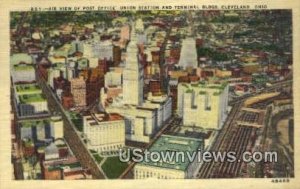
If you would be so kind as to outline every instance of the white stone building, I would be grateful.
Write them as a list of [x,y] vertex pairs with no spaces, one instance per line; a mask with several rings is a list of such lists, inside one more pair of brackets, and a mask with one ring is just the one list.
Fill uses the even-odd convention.
[[184,68],[189,67],[197,68],[198,66],[197,55],[196,44],[195,39],[191,38],[187,38],[182,41],[182,45],[181,49],[179,62],[178,65]]
[[60,138],[64,138],[63,123],[62,117],[60,116],[52,116],[50,119],[51,136],[55,138],[56,139]]
[[54,87],[54,78],[57,78],[61,76],[64,78],[67,78],[67,71],[65,62],[62,62],[58,63],[52,64],[51,68],[48,69],[48,78],[47,82],[53,89]]
[[147,99],[143,105],[143,107],[154,108],[156,108],[157,113],[157,117],[156,130],[157,130],[171,117],[172,113],[172,99],[167,95],[156,95],[154,96],[150,93]]
[[140,106],[130,105],[126,104],[122,104],[122,99],[118,102],[118,98],[114,99],[114,103],[106,108],[106,111],[111,112],[115,112],[122,115],[125,119],[126,131],[126,139],[134,141],[148,143],[154,135],[163,125],[171,116],[172,110],[172,103],[171,98],[166,95],[154,96],[150,95],[146,101]]
[[36,78],[35,69],[33,64],[15,64],[17,65],[12,65],[11,71],[11,75],[13,80],[13,82],[31,82],[36,80]]
[[157,113],[155,108],[148,108],[138,107],[131,105],[124,105],[120,106],[111,106],[106,109],[109,112],[114,112],[124,116],[125,121],[126,135],[126,139],[129,140],[148,143],[150,140],[155,130]]
[[126,63],[123,73],[123,99],[125,104],[137,105],[141,105],[143,102],[143,84],[144,80],[143,75],[143,69],[140,63],[139,62],[139,58],[136,37],[132,37],[135,36],[135,35],[134,26],[131,35],[131,41],[128,46],[127,48],[127,52]]
[[221,84],[211,83],[207,83],[200,82],[196,83],[189,84],[185,83],[180,83],[178,86],[178,107],[177,112],[179,116],[183,118],[183,124],[205,128],[214,129],[220,129],[227,116],[228,100],[228,84],[225,82]]
[[113,45],[111,40],[100,41],[92,40],[88,40],[83,42],[83,56],[87,58],[94,58],[103,59],[112,60],[113,56]]
[[99,152],[109,152],[118,151],[119,149],[124,147],[125,143],[125,124],[124,119],[121,115],[114,113],[110,114],[91,114],[83,117],[83,132],[87,140],[87,145],[89,149],[95,150]]
[[122,84],[122,73],[120,72],[110,71],[106,73],[105,76],[105,87],[114,86],[121,86]]
[[20,122],[18,127],[21,140],[25,139],[38,140],[42,141],[46,140],[59,139],[63,138],[63,133],[64,135],[63,128],[63,122],[61,118],[61,116],[54,116],[49,119],[49,118],[34,120],[27,120]]
[[15,96],[17,108],[18,108],[19,116],[32,116],[38,114],[48,114],[48,105],[47,101],[43,95],[42,96],[42,91],[38,85],[36,84],[19,84],[14,86],[15,92]]

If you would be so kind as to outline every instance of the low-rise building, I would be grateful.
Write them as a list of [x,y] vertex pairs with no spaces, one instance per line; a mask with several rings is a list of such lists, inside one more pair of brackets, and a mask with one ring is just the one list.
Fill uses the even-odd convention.
[[87,58],[95,58],[111,60],[113,59],[113,45],[111,40],[98,41],[94,40],[88,40],[83,42],[83,56]]
[[12,65],[11,73],[12,79],[14,83],[19,82],[32,82],[36,80],[36,76],[34,66],[33,64],[27,64],[21,63],[23,64],[18,64]]
[[[198,151],[204,149],[204,143],[203,139],[199,139],[177,136],[166,135],[162,135],[151,147],[148,152],[158,152],[162,155],[168,153],[174,153],[174,156],[167,161],[156,161],[149,159],[137,164],[134,168],[134,178],[137,179],[155,178],[160,179],[178,179],[193,178],[201,163],[198,160]],[[192,156],[192,153],[196,153],[195,157],[191,162],[188,158],[187,152]],[[176,161],[176,156],[181,157],[175,153],[183,153],[183,158],[179,158],[179,161]]]
[[255,73],[261,71],[261,65],[257,62],[248,62],[244,63],[240,64],[240,65],[245,73],[250,74]]
[[90,179],[92,178],[90,172],[82,167],[80,163],[75,157],[71,156],[64,158],[49,159],[42,162],[42,168],[43,178],[46,180],[69,180],[86,179]]
[[46,99],[41,95],[43,94],[26,94],[22,95],[19,95],[17,100],[18,102],[18,104],[20,116],[32,116],[36,114],[43,114],[48,112],[48,105]]
[[16,65],[22,63],[28,64],[32,64],[33,62],[33,57],[31,55],[24,53],[14,53],[16,54],[12,54],[10,58],[10,64],[12,65]]
[[21,84],[15,85],[15,94],[17,109],[18,107],[19,116],[31,116],[39,114],[48,114],[48,105],[47,101],[44,96],[43,97],[42,91],[39,86],[35,83],[33,84]]
[[34,141],[47,141],[55,139],[63,138],[63,122],[61,118],[61,116],[52,116],[54,117],[37,120],[29,120],[23,121],[19,123],[19,132],[20,138],[21,140],[26,139],[30,139]]

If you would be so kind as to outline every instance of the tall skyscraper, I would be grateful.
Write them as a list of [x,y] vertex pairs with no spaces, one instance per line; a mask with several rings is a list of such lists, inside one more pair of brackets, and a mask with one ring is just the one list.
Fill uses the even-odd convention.
[[86,105],[86,85],[85,81],[83,77],[78,77],[80,78],[74,78],[70,80],[71,84],[71,92],[73,96],[74,104],[77,107],[85,107]]
[[125,68],[123,74],[123,99],[125,104],[140,105],[142,104],[143,100],[143,69],[140,63],[139,62],[139,55],[137,45],[137,40],[135,31],[135,27],[132,27],[131,36],[131,40],[129,44],[128,43],[127,52],[126,63]]
[[195,39],[189,37],[189,38],[184,39],[182,42],[182,46],[180,55],[179,66],[182,66],[183,68],[190,67],[196,68],[198,66],[197,55],[196,44]]

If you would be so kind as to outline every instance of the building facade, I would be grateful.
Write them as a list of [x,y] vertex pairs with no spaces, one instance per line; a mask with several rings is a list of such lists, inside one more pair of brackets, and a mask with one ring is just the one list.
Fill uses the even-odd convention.
[[64,135],[63,128],[63,122],[61,118],[61,116],[53,116],[49,119],[33,120],[28,120],[20,122],[18,127],[19,131],[19,135],[21,140],[25,139],[29,139],[35,141],[39,140],[42,141],[46,141],[50,140],[63,138],[63,133]]
[[11,71],[11,75],[14,83],[15,82],[32,82],[36,80],[36,76],[34,66],[33,64],[15,64],[17,65],[13,65]]
[[148,108],[138,107],[131,105],[125,105],[121,106],[111,106],[106,109],[109,112],[114,112],[124,116],[125,122],[125,129],[126,139],[128,140],[147,143],[151,141],[150,140],[155,130],[156,120],[157,113],[155,108]]
[[131,41],[128,46],[127,48],[127,52],[126,63],[125,68],[123,72],[123,95],[124,103],[127,104],[137,105],[141,105],[143,101],[143,69],[139,62],[139,55],[138,51],[136,38],[134,28],[133,26],[133,30],[131,36]]
[[74,104],[75,107],[85,107],[86,105],[86,85],[85,81],[83,77],[78,77],[80,78],[74,78],[70,80],[71,84],[71,92],[73,96]]
[[166,161],[159,161],[157,162],[144,160],[142,163],[137,163],[134,169],[134,178],[137,179],[155,178],[160,179],[178,179],[193,178],[200,166],[200,162],[198,162],[198,153],[195,157],[192,162],[188,160],[187,154],[184,155],[183,158],[180,158],[179,161],[175,161],[176,153],[180,152],[185,153],[190,153],[191,156],[193,153],[197,153],[198,150],[203,150],[204,146],[204,143],[202,139],[198,139],[179,136],[163,135],[150,147],[149,152],[160,152],[161,154],[166,153],[174,153],[174,157]]
[[172,113],[172,98],[167,95],[153,95],[150,93],[147,99],[143,105],[143,107],[154,108],[156,109],[157,115],[157,121],[155,127],[156,131],[157,130],[171,117]]
[[178,86],[178,107],[177,112],[179,116],[183,118],[183,124],[205,128],[214,129],[220,129],[227,116],[228,100],[228,89],[229,87],[227,83],[218,84],[210,83],[197,82],[189,84],[185,83],[180,83]]
[[48,103],[44,96],[42,95],[42,91],[39,86],[35,83],[31,84],[18,84],[14,86],[16,103],[19,114],[19,116],[33,116],[39,114],[48,114]]
[[91,114],[83,117],[83,132],[87,139],[87,144],[88,148],[100,152],[105,152],[118,151],[119,149],[124,147],[125,143],[125,124],[124,119],[121,115],[114,113],[110,114]]
[[197,68],[198,66],[197,54],[196,45],[195,39],[191,38],[187,38],[182,41],[182,45],[179,62],[178,64],[184,68],[189,67]]

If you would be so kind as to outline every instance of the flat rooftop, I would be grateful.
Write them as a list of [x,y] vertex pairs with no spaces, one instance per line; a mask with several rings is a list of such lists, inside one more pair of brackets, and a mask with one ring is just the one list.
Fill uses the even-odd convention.
[[69,163],[55,164],[48,166],[48,171],[61,170],[65,168],[75,169],[77,168],[81,168],[81,164],[79,162],[75,162],[73,163]]
[[[188,84],[189,83],[182,83],[181,85],[185,87],[186,88],[185,92],[188,93],[189,93],[193,92],[194,89],[200,89],[199,94],[203,95],[206,94],[207,91],[205,90],[213,89],[211,90],[216,90],[214,95],[218,95],[222,93],[228,84],[227,82],[217,83],[211,83],[201,82],[200,80],[200,82]],[[202,91],[200,90],[203,89]]]
[[32,64],[17,64],[13,66],[13,69],[16,71],[25,71],[34,70],[34,68]]
[[66,67],[65,63],[56,63],[52,65],[51,68],[52,69],[56,70],[54,69],[58,70],[63,69]]
[[19,123],[20,126],[23,127],[38,127],[43,126],[51,124],[50,123],[49,119],[41,119],[39,120],[28,120],[20,122]]
[[33,92],[37,92],[41,91],[41,88],[36,84],[19,84],[17,85],[16,86],[16,92],[19,93]]
[[25,95],[20,95],[18,96],[19,98],[20,103],[23,104],[31,103],[36,102],[42,102],[47,100],[41,95],[43,94],[23,94]]
[[96,126],[100,124],[98,123],[104,122],[115,121],[122,120],[125,118],[119,114],[115,113],[106,114],[102,113],[100,114],[92,114],[85,116],[87,121],[92,126]]
[[[149,150],[151,152],[163,152],[161,153],[168,152],[175,152],[192,153],[190,154],[191,156],[193,152],[198,152],[198,149],[202,149],[204,145],[204,143],[203,139],[188,138],[186,137],[178,136],[166,135],[162,135],[151,147]],[[170,169],[174,169],[178,170],[185,171],[190,163],[186,154],[184,154],[184,160],[182,163],[180,158],[179,162],[175,162],[175,157],[176,155],[174,153],[174,160],[170,162],[155,162],[147,161],[149,162],[144,161],[140,163],[143,165],[165,168]]]
[[10,59],[10,63],[13,65],[19,64],[21,62],[28,63],[26,64],[31,64],[33,62],[32,58],[29,54],[23,53],[18,53],[11,55]]

